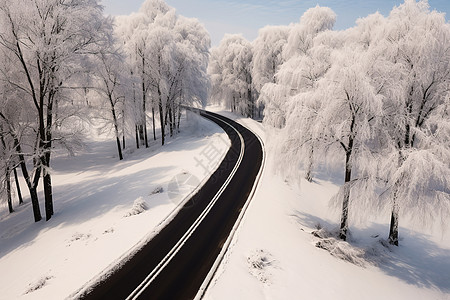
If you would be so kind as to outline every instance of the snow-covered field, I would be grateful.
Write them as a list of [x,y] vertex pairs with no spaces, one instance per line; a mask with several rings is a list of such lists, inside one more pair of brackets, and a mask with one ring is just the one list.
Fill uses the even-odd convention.
[[[142,149],[127,153],[125,161],[117,162],[113,140],[96,138],[88,142],[86,150],[74,157],[68,157],[64,154],[56,155],[53,165],[55,204],[55,216],[48,222],[33,223],[29,201],[10,216],[5,206],[0,209],[0,299],[62,299],[71,295],[106,271],[154,234],[187,194],[214,169],[230,143],[222,130],[208,121],[192,116],[184,125],[182,133],[162,148],[156,143],[148,150]],[[315,246],[319,239],[310,233],[320,227],[332,230],[338,225],[339,213],[329,208],[328,201],[338,188],[335,177],[318,176],[313,183],[302,181],[300,188],[272,173],[272,153],[268,150],[266,165],[260,185],[230,248],[206,295],[207,299],[450,299],[450,230],[443,234],[415,228],[404,221],[401,225],[400,247],[384,247],[380,240],[388,235],[388,219],[376,219],[365,222],[351,224],[352,239],[349,244],[337,244],[334,254],[349,254],[354,263],[342,260]],[[265,140],[265,131],[260,123],[221,111],[226,115],[251,128]],[[203,151],[212,143],[221,150],[212,161],[204,161]],[[222,111],[217,107],[209,107],[213,110]],[[200,167],[206,163],[208,170]]]
[[[182,132],[163,147],[159,146],[160,140],[153,142],[151,148],[136,150],[132,153],[128,152],[122,162],[118,161],[114,140],[99,136],[87,142],[86,150],[74,157],[69,157],[65,154],[56,154],[52,164],[55,202],[55,216],[48,222],[33,222],[30,202],[16,208],[16,212],[9,216],[6,207],[2,206],[0,216],[0,299],[64,299],[106,271],[156,232],[160,223],[164,222],[190,192],[215,169],[228,149],[229,140],[225,133],[215,124],[190,113],[187,121],[182,120]],[[208,155],[208,161],[202,152],[212,145],[217,151],[214,156]]]
[[[261,183],[230,249],[212,284],[206,295],[206,299],[356,299],[450,299],[450,229],[443,234],[430,230],[422,230],[409,224],[403,219],[400,228],[400,247],[384,247],[381,238],[387,238],[389,231],[389,217],[350,223],[352,236],[350,243],[339,243],[334,252],[337,256],[342,252],[356,263],[351,263],[335,257],[328,252],[315,246],[319,239],[311,234],[319,226],[332,230],[338,227],[339,212],[329,208],[329,200],[338,189],[335,178],[323,175],[311,183],[304,180],[299,186],[283,180],[272,172],[273,166],[273,156],[269,149],[266,166]],[[233,117],[248,126],[265,139],[264,129],[261,124],[248,119]],[[221,113],[233,118],[231,113]],[[220,111],[220,108],[214,107],[213,110]]]

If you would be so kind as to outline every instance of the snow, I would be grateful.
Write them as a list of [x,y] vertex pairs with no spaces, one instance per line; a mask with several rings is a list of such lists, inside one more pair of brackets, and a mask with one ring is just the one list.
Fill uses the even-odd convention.
[[[320,173],[313,183],[303,180],[299,186],[285,181],[273,172],[273,153],[267,152],[267,160],[261,183],[226,256],[206,294],[205,299],[366,299],[450,299],[450,231],[441,234],[437,231],[415,228],[403,219],[400,224],[400,247],[382,246],[389,233],[389,219],[376,217],[371,220],[350,223],[351,238],[349,243],[338,245],[348,254],[361,255],[364,266],[356,265],[333,256],[328,252],[315,246],[320,239],[310,234],[319,227],[332,231],[339,227],[339,211],[330,208],[329,199],[339,190],[338,178]],[[217,107],[208,108],[230,117],[253,129],[265,140],[264,126],[250,119],[238,117]]]
[[[118,162],[114,141],[104,138],[92,137],[84,151],[73,158],[61,153],[55,156],[53,163],[55,206],[55,216],[48,222],[33,223],[29,200],[9,216],[6,206],[0,209],[0,299],[61,299],[71,296],[102,276],[157,232],[177,209],[182,201],[201,181],[205,180],[221,159],[229,145],[229,140],[220,128],[208,121],[191,114],[187,121],[182,120],[182,132],[161,149],[158,139],[150,148],[126,152],[124,161]],[[330,208],[329,200],[338,191],[340,179],[334,174],[319,173],[312,183],[303,180],[299,186],[284,180],[273,172],[273,153],[266,149],[267,159],[260,184],[225,257],[204,299],[450,299],[450,229],[443,233],[414,227],[402,219],[400,225],[400,247],[383,247],[383,240],[388,234],[388,216],[376,217],[358,222],[350,220],[351,242],[336,246],[347,254],[355,254],[363,261],[363,266],[345,261],[314,245],[321,240],[310,233],[320,228],[332,232],[339,226],[339,212]],[[232,118],[253,130],[266,142],[266,131],[261,123],[226,112],[220,106],[207,108]],[[212,143],[221,150],[207,170],[200,167],[203,152]]]
[[[169,221],[187,195],[213,172],[230,146],[229,139],[220,127],[190,112],[187,121],[183,119],[181,132],[164,147],[159,146],[160,140],[155,141],[149,149],[141,149],[126,153],[124,161],[119,162],[113,138],[96,137],[87,142],[87,149],[73,158],[62,153],[56,154],[52,164],[55,202],[55,216],[48,222],[33,223],[30,201],[15,210],[15,214],[9,215],[6,207],[1,207],[0,216],[0,280],[0,299],[63,299],[96,280],[152,236],[164,223]],[[214,159],[200,165],[199,161],[203,160],[202,151],[212,144],[218,152]]]

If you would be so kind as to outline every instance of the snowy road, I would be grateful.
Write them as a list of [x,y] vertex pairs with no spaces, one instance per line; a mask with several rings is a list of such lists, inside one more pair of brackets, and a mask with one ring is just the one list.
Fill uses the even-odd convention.
[[248,199],[262,165],[263,153],[261,142],[253,133],[241,125],[225,117],[200,110],[200,115],[220,125],[228,135],[232,144],[223,161],[219,167],[201,189],[186,203],[184,207],[168,225],[120,269],[98,285],[82,299],[190,299],[194,298],[218,257],[221,250]]

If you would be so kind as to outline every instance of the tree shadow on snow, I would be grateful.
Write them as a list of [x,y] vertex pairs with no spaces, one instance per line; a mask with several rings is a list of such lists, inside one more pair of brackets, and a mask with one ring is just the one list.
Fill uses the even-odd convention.
[[[404,228],[400,228],[400,247],[388,245],[387,240],[380,237],[387,237],[389,230],[388,224],[383,224],[371,223],[368,227],[362,228],[350,228],[351,234],[348,242],[352,247],[363,249],[366,253],[366,259],[369,264],[373,264],[386,274],[390,276],[395,277],[408,284],[422,288],[437,289],[444,293],[450,293],[450,249],[441,248],[439,245],[432,241],[430,237],[424,234]],[[338,224],[307,213],[297,211],[290,217],[297,222],[306,232],[315,230],[319,227],[327,229],[332,232],[338,230]]]
[[[0,258],[13,251],[28,247],[34,244],[36,238],[42,233],[53,228],[82,224],[105,214],[111,211],[132,208],[134,201],[141,196],[145,199],[149,210],[155,207],[169,203],[169,198],[151,197],[151,193],[154,188],[153,182],[157,181],[161,174],[168,172],[170,168],[160,167],[145,170],[119,177],[104,178],[100,176],[94,180],[89,178],[82,182],[62,185],[54,187],[54,196],[55,214],[49,222],[43,221],[34,223],[32,219],[32,208],[29,200],[13,214],[0,219]],[[45,219],[43,196],[40,192],[40,202],[41,212]],[[121,214],[116,218],[123,218]],[[145,177],[145,180],[138,180]]]
[[403,236],[399,247],[393,247],[392,256],[388,259],[382,260],[377,266],[388,275],[396,277],[410,284],[428,288],[436,288],[446,293],[450,293],[450,250],[440,248],[437,244],[432,241],[425,235],[404,229],[401,229],[400,235]]

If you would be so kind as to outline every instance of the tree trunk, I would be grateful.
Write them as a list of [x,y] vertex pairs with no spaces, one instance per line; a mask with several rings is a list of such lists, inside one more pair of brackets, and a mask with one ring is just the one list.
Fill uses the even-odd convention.
[[398,232],[399,226],[399,206],[397,201],[398,191],[398,185],[397,182],[394,186],[393,199],[393,205],[391,215],[390,226],[389,239],[389,243],[392,245],[398,246],[399,244],[398,238],[399,234]]
[[342,210],[341,220],[340,227],[339,238],[345,241],[346,241],[347,237],[348,225],[348,215],[349,207],[350,191],[350,187],[346,180],[346,182],[344,186],[344,197],[343,201]]
[[140,141],[142,145],[145,145],[144,132],[143,125],[140,125],[138,126],[139,134]]
[[161,91],[160,90],[158,85],[159,104],[159,113],[160,117],[161,133],[162,145],[166,144],[165,143],[165,132],[164,115],[163,108]]
[[44,191],[45,201],[46,221],[49,221],[54,214],[53,203],[52,184],[50,170],[50,165],[52,142],[52,136],[53,114],[53,110],[54,98],[56,95],[56,91],[51,91],[48,96],[46,116],[46,127],[44,128],[45,134],[42,148],[44,151],[42,158],[41,157],[43,168],[43,177]]
[[111,111],[113,119],[115,133],[117,146],[119,156],[119,160],[123,160],[122,150],[120,142],[120,136],[118,126],[118,120],[116,115],[116,111],[115,107],[114,102],[111,95],[109,95],[109,99],[111,107]]
[[142,116],[143,118],[142,123],[143,121],[144,139],[146,148],[148,148],[149,147],[148,142],[147,129],[146,110],[146,95],[145,76],[145,59],[143,55],[142,60],[142,97],[143,101],[142,105]]
[[350,162],[352,151],[353,140],[351,138],[351,144],[348,149],[349,149],[346,154],[345,180],[344,185],[344,195],[343,200],[341,220],[339,238],[346,241],[347,237],[348,225],[348,213],[349,209],[350,191],[351,172],[352,172],[351,162]]
[[156,140],[156,135],[155,120],[155,111],[153,105],[152,108],[152,122],[153,136],[155,142]]
[[136,123],[135,128],[135,134],[136,146],[138,150],[140,148],[139,139],[139,128],[137,127],[139,127]]
[[247,95],[249,103],[248,113],[248,117],[253,118],[254,116],[254,105],[252,96],[252,92],[251,88],[248,88]]
[[22,173],[30,193],[30,197],[31,199],[34,217],[35,222],[39,222],[42,218],[40,210],[37,191],[36,192],[37,185],[32,182],[28,172],[24,157],[19,141],[15,138],[14,137],[14,142],[16,151],[17,151],[21,168]]
[[314,151],[313,147],[310,147],[310,149],[308,159],[308,163],[305,178],[308,182],[312,182],[313,178],[312,176],[313,168],[313,157]]
[[[147,131],[146,116],[144,117],[144,121],[145,119],[143,126],[144,135],[145,147],[148,148],[149,148],[148,139]],[[147,115],[145,113],[144,113],[144,115]]]
[[173,114],[172,109],[170,104],[169,107],[169,113],[168,111],[169,117],[169,121],[170,137],[174,136],[173,135]]
[[178,111],[178,117],[177,124],[178,132],[180,132],[180,122],[182,113],[181,108],[181,106],[179,106]]
[[13,169],[16,186],[17,192],[18,193],[19,205],[23,204],[23,200],[21,191],[20,184],[19,182],[16,168]]
[[7,198],[9,213],[13,213],[14,212],[12,204],[11,186],[10,171],[10,170],[8,166],[6,169],[6,186]]
[[116,137],[116,142],[118,151],[119,159],[119,160],[123,160],[123,156],[121,146],[120,139],[117,135]]
[[122,149],[125,150],[126,146],[126,135],[125,130],[126,126],[125,119],[125,111],[126,110],[122,109]]
[[43,179],[44,189],[45,201],[46,221],[49,221],[53,215],[54,214],[53,207],[52,187],[51,176],[47,168],[44,168],[43,173]]

